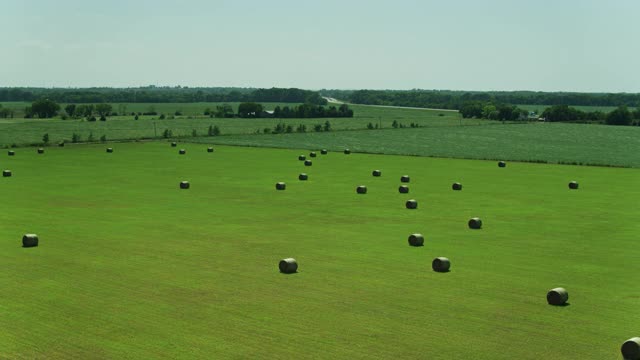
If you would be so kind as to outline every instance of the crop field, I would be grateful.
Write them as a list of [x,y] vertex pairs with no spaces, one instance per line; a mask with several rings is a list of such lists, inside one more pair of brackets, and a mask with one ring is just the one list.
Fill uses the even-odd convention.
[[478,159],[504,159],[520,161],[632,167],[640,167],[640,127],[553,123],[505,124],[492,123],[484,126],[460,126],[407,129],[393,129],[350,131],[327,133],[288,134],[274,135],[236,135],[211,138],[197,138],[192,141],[208,143],[265,147],[314,149],[323,146],[337,151],[347,146],[356,151],[371,153]]
[[[154,142],[78,145],[46,148],[42,155],[33,148],[15,148],[15,156],[0,155],[0,167],[12,170],[12,177],[0,177],[0,193],[5,211],[0,229],[0,359],[264,358],[410,359],[619,359],[622,342],[639,334],[635,315],[640,297],[636,273],[640,272],[640,250],[637,246],[640,171],[629,169],[508,162],[502,169],[493,161],[463,160],[353,153],[347,156],[336,150],[310,159],[308,151],[220,146],[209,154],[206,144]],[[567,306],[547,305],[548,289],[565,287],[570,295]],[[289,256],[299,261],[297,274],[281,274],[277,262]],[[441,256],[451,259],[451,272],[432,272],[431,261]],[[23,249],[21,239],[24,233],[37,233],[40,246]],[[415,232],[425,235],[423,247],[409,247],[407,237]],[[410,175],[409,194],[399,194],[400,175]],[[471,217],[481,217],[483,229],[473,231],[466,226]],[[418,200],[415,211],[404,208],[406,199]],[[297,155],[304,154],[314,163],[306,167]],[[367,194],[355,194],[358,185],[367,185]],[[278,181],[287,182],[284,192],[274,189]],[[579,181],[579,190],[567,189],[571,180]],[[452,182],[461,182],[463,191],[452,191]],[[190,189],[179,189],[182,180],[190,181]],[[302,171],[309,175],[308,181],[297,180]],[[372,177],[373,169],[381,169],[382,177]]]

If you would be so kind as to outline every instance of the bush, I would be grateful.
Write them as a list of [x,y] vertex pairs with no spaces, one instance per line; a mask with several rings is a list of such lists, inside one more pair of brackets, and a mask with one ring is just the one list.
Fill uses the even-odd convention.
[[134,118],[134,120],[139,120],[139,116],[137,115],[135,115]]
[[323,127],[322,124],[315,124],[314,127],[314,131],[317,132],[321,132],[323,131]]
[[172,137],[172,131],[169,129],[165,129],[163,132],[163,138],[168,138]]
[[163,120],[167,117],[163,114],[161,114],[159,117],[160,120]]
[[263,131],[264,134],[269,134],[271,133],[271,129],[269,128],[264,128]]
[[50,140],[49,134],[47,133],[45,133],[42,138],[42,140],[44,144],[48,144]]
[[79,134],[75,133],[73,133],[72,136],[72,143],[76,143],[80,141],[81,140],[81,136]]
[[105,116],[104,115],[100,117],[100,121],[106,121],[107,120]]
[[107,140],[106,135],[102,135],[100,138],[101,143],[102,142],[106,142]]
[[370,122],[369,122],[367,126],[367,129],[371,130],[375,128],[373,124]]
[[197,137],[197,131],[198,130],[194,129],[192,131],[192,137]]

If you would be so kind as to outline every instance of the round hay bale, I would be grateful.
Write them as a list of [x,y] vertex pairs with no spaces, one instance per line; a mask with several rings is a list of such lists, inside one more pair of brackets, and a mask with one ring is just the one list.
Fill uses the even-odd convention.
[[113,153],[113,148],[107,148],[106,151],[108,153]]
[[351,153],[351,150],[349,149],[345,149],[344,152],[344,154],[348,154],[347,155]]
[[186,150],[184,149],[180,149],[179,152],[180,155],[182,155],[186,154]]
[[424,238],[422,234],[416,233],[415,234],[411,234],[408,238],[408,242],[410,246],[417,246],[417,247],[425,245],[424,244]]
[[449,272],[450,270],[450,261],[448,258],[444,257],[436,257],[432,262],[432,267],[433,271],[440,272]]
[[313,158],[317,157],[317,156],[316,152],[310,152],[309,156]]
[[187,181],[181,181],[180,184],[180,189],[189,189],[190,187],[190,183]]
[[37,151],[38,154],[44,154],[44,148],[38,148]]
[[301,173],[298,178],[300,179],[298,180],[304,181],[308,180],[308,175],[305,173]]
[[406,208],[409,209],[417,209],[418,205],[417,201],[413,199],[406,201]]
[[39,240],[37,235],[35,234],[25,234],[22,239],[23,248],[24,247],[34,247],[38,246],[38,244]]
[[640,360],[640,337],[634,337],[629,339],[622,344],[621,351],[622,355],[625,360]]
[[498,164],[498,166],[502,168],[506,167],[506,162],[502,161],[499,161]]
[[289,274],[298,272],[297,271],[298,267],[297,261],[293,258],[286,258],[279,261],[279,269],[281,273]]
[[547,294],[547,300],[548,304],[553,305],[564,305],[568,300],[569,296],[567,291],[563,288],[555,288],[550,290]]
[[312,161],[310,160],[305,160],[304,163],[305,166],[312,166]]
[[398,189],[400,194],[401,193],[404,194],[409,193],[409,187],[405,185],[400,185]]
[[214,148],[212,147],[208,147],[207,150],[207,152],[211,153],[214,152]]
[[574,181],[572,181],[568,184],[570,190],[571,189],[578,189],[579,185],[578,182]]
[[475,218],[471,218],[468,222],[468,227],[471,229],[481,229],[482,225],[482,220],[479,218],[477,217],[473,217]]
[[286,184],[283,182],[277,182],[275,186],[276,188],[276,190],[285,190],[286,188]]
[[11,177],[12,175],[12,174],[11,170],[3,170],[2,174],[4,178],[5,177]]
[[177,147],[177,143],[175,142],[171,142],[171,147]]
[[367,193],[367,189],[366,186],[362,185],[361,185],[359,186],[358,186],[356,190],[357,194],[365,194]]
[[306,160],[306,156],[304,155],[299,155],[298,158],[299,161],[304,161]]
[[381,170],[373,170],[372,175],[372,176],[376,177],[380,177],[381,175]]
[[328,150],[326,149],[322,149],[321,152],[322,155],[324,155],[328,154]]
[[15,155],[15,151],[11,150],[8,151],[8,156],[13,156]]
[[410,177],[407,175],[403,175],[402,177],[401,175],[400,181],[403,183],[409,183],[410,181]]
[[462,184],[457,182],[455,182],[454,184],[453,182],[452,189],[457,191],[462,190]]

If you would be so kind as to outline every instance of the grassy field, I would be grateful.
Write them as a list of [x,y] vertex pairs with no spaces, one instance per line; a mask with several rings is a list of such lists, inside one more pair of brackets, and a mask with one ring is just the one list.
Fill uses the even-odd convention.
[[[138,121],[131,116],[110,117],[106,122],[88,122],[83,119],[71,119],[63,120],[59,118],[49,119],[0,119],[0,146],[9,146],[13,144],[31,144],[41,142],[44,134],[48,133],[52,144],[63,140],[70,141],[74,133],[79,134],[82,141],[86,141],[92,133],[95,140],[105,135],[108,140],[125,139],[157,138],[162,136],[164,130],[169,128],[176,137],[191,136],[193,129],[200,135],[207,134],[208,126],[217,125],[224,134],[254,134],[267,128],[272,129],[279,122],[296,127],[301,124],[305,125],[308,131],[313,131],[314,124],[323,124],[328,120],[334,130],[366,129],[369,123],[390,129],[394,120],[407,126],[414,123],[427,127],[458,126],[496,123],[491,121],[462,119],[458,113],[404,109],[381,109],[364,106],[354,106],[355,118],[303,119],[217,119],[202,115],[205,108],[215,108],[219,103],[201,104],[127,104],[128,111],[146,111],[153,105],[157,111],[170,115],[177,110],[183,111],[184,116],[179,116],[174,119],[158,119],[159,116],[141,116]],[[283,104],[267,103],[266,108],[270,109]],[[113,108],[117,111],[118,105],[114,103]],[[7,102],[2,105],[10,108]],[[20,103],[22,108],[28,104]]]
[[[269,358],[398,359],[618,359],[621,342],[639,334],[634,319],[640,297],[635,274],[640,270],[637,246],[640,171],[628,169],[513,163],[499,169],[495,162],[378,155],[330,153],[312,160],[314,166],[306,167],[296,159],[301,150],[263,149],[218,146],[212,154],[201,144],[179,144],[188,151],[182,156],[167,143],[112,144],[115,153],[105,154],[104,145],[83,145],[49,148],[39,156],[33,148],[18,148],[14,157],[3,155],[2,168],[13,170],[13,177],[0,178],[0,192],[5,210],[0,235],[0,358],[5,359]],[[568,289],[570,306],[554,307],[546,304],[546,291],[559,285]],[[298,274],[280,275],[276,264],[284,257],[295,257],[300,265]],[[435,274],[429,267],[435,256],[450,257],[453,271]],[[39,248],[21,248],[21,235],[33,231],[41,237]],[[406,244],[409,233],[425,234],[425,247],[411,248]],[[398,194],[399,176],[411,175],[410,195]],[[474,215],[484,220],[483,230],[469,230],[465,222]],[[408,197],[420,201],[417,211],[403,208]],[[454,192],[450,187],[453,181],[462,181],[464,191]],[[355,187],[367,184],[368,195],[356,195]],[[177,189],[180,180],[190,180],[191,190]],[[276,181],[288,182],[285,192],[273,189]],[[576,192],[566,187],[570,179],[581,182]],[[296,180],[302,171],[310,174],[307,183]],[[382,169],[382,178],[371,177],[372,169]]]
[[494,124],[491,126],[436,127],[430,128],[348,131],[343,132],[270,135],[244,135],[209,138],[197,138],[192,141],[209,143],[286,148],[303,148],[308,149],[325,148],[340,150],[347,147],[359,152],[478,159],[506,159],[523,161],[640,167],[640,127],[622,127],[598,125],[547,123],[519,124]]

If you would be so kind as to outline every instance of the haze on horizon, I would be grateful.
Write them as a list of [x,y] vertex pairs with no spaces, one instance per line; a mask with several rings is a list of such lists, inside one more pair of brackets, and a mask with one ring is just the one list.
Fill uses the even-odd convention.
[[123,0],[104,1],[68,0],[5,0],[0,13],[0,34],[3,55],[0,59],[0,86],[57,87],[132,87],[150,85],[269,87],[295,87],[311,89],[414,89],[575,91],[584,92],[640,92],[640,73],[637,68],[640,46],[636,37],[640,32],[640,3],[636,0],[570,0],[558,1],[460,0],[447,2],[428,0],[302,2],[289,0],[260,1],[194,0],[177,1]]

